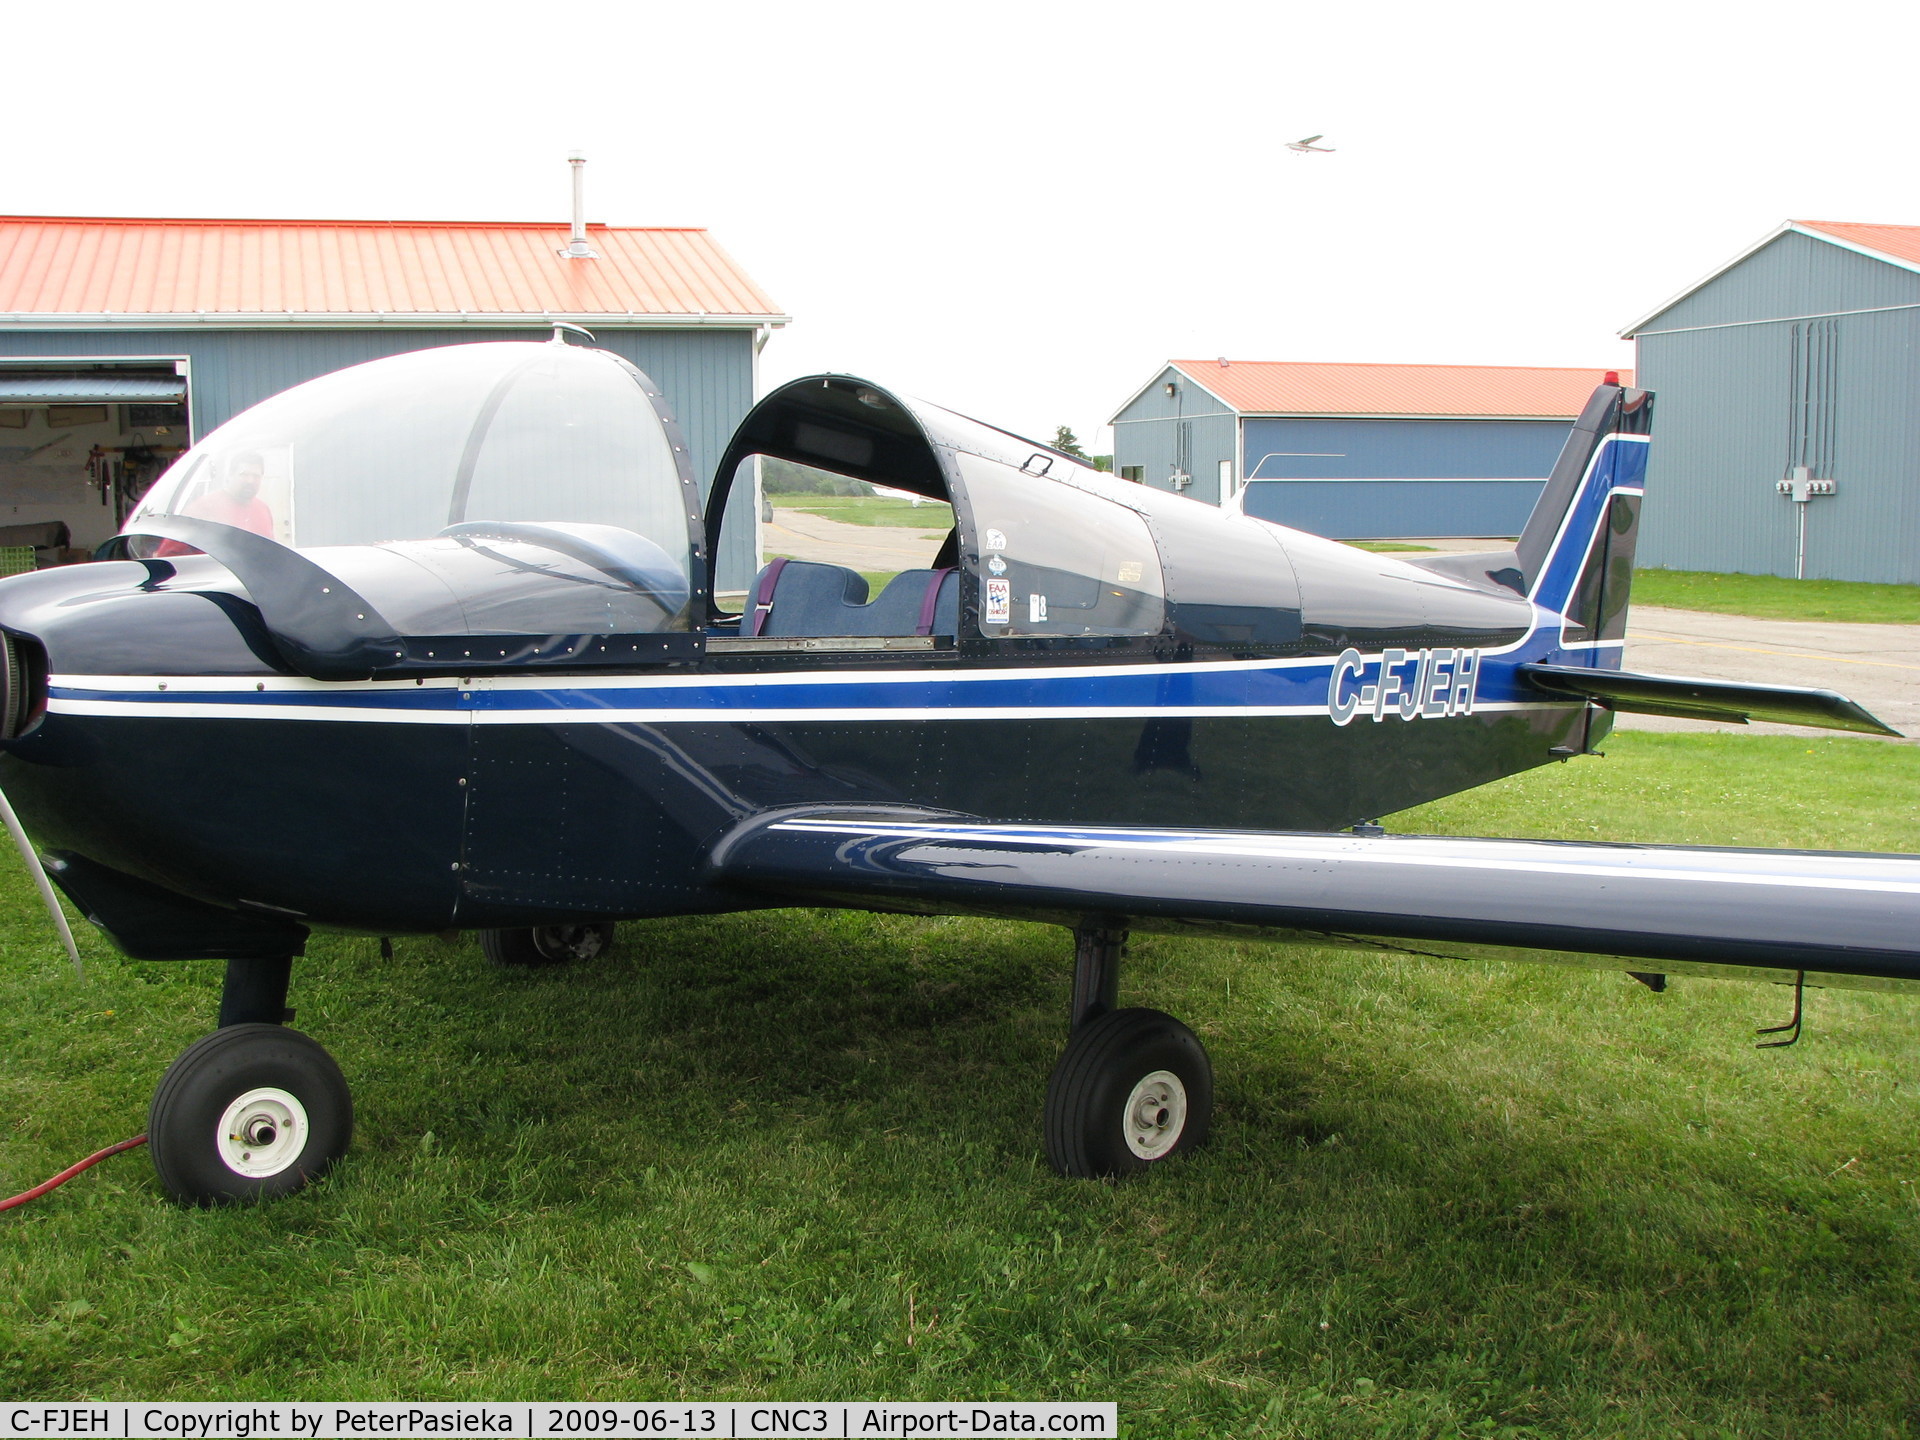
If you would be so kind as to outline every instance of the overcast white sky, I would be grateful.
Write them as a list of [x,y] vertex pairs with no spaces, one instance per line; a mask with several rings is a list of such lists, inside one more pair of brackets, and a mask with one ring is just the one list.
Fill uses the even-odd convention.
[[[1632,363],[1615,332],[1788,217],[1919,223],[1912,85],[1920,7],[1907,4],[1208,3],[714,3],[381,4],[0,3],[0,212],[38,214],[565,220],[569,148],[588,151],[589,218],[620,224],[707,225],[796,321],[765,352],[765,382],[824,369],[850,371],[1045,438],[1066,422],[1088,440],[1168,356],[1604,366]],[[1297,156],[1283,143],[1317,131],[1337,154]]]

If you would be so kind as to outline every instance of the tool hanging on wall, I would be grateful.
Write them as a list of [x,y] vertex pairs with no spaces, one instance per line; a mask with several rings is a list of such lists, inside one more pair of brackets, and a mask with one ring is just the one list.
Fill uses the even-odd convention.
[[90,479],[98,488],[102,507],[109,505],[120,467],[119,459],[102,446],[96,445],[90,449],[86,462],[86,470]]
[[154,482],[181,452],[178,447],[165,448],[148,445],[137,432],[127,446],[123,447],[116,494],[115,525],[123,524]]
[[149,444],[136,432],[126,446],[93,446],[86,459],[86,472],[91,483],[98,487],[101,504],[113,508],[116,527],[123,523],[154,481],[181,452],[179,447],[157,447]]

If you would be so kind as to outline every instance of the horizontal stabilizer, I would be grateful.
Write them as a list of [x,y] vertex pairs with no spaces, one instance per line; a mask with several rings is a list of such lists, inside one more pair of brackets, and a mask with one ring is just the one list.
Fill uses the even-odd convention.
[[1092,915],[1119,926],[1233,934],[1257,929],[1271,937],[1337,945],[1375,936],[1395,947],[1462,944],[1906,980],[1920,979],[1920,856],[1410,836],[1186,831],[991,823],[945,814],[834,810],[774,814],[747,821],[715,847],[713,864],[723,882],[799,902],[925,913],[982,913],[1073,925]]
[[1546,664],[1520,665],[1520,672],[1537,688],[1556,694],[1591,699],[1613,710],[1733,723],[1772,722],[1897,737],[1902,733],[1881,722],[1861,706],[1834,691],[1698,678],[1676,677]]

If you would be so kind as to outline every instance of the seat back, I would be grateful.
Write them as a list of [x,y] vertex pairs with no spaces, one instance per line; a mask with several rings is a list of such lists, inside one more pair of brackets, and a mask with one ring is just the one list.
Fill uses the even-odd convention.
[[775,561],[762,571],[742,633],[784,637],[871,636],[954,634],[957,626],[958,598],[957,573],[950,570],[912,570],[896,575],[870,603],[867,582],[858,573],[844,567],[796,560]]

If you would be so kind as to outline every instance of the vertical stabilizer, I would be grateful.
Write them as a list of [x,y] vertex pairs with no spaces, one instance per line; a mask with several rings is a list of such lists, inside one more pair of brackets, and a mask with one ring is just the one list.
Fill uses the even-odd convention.
[[[1619,640],[1624,636],[1652,413],[1652,393],[1613,385],[1598,386],[1573,429],[1516,548],[1516,559],[1529,599],[1567,618],[1562,643],[1576,645]],[[1595,653],[1612,657],[1595,663],[1619,664],[1616,646]]]

